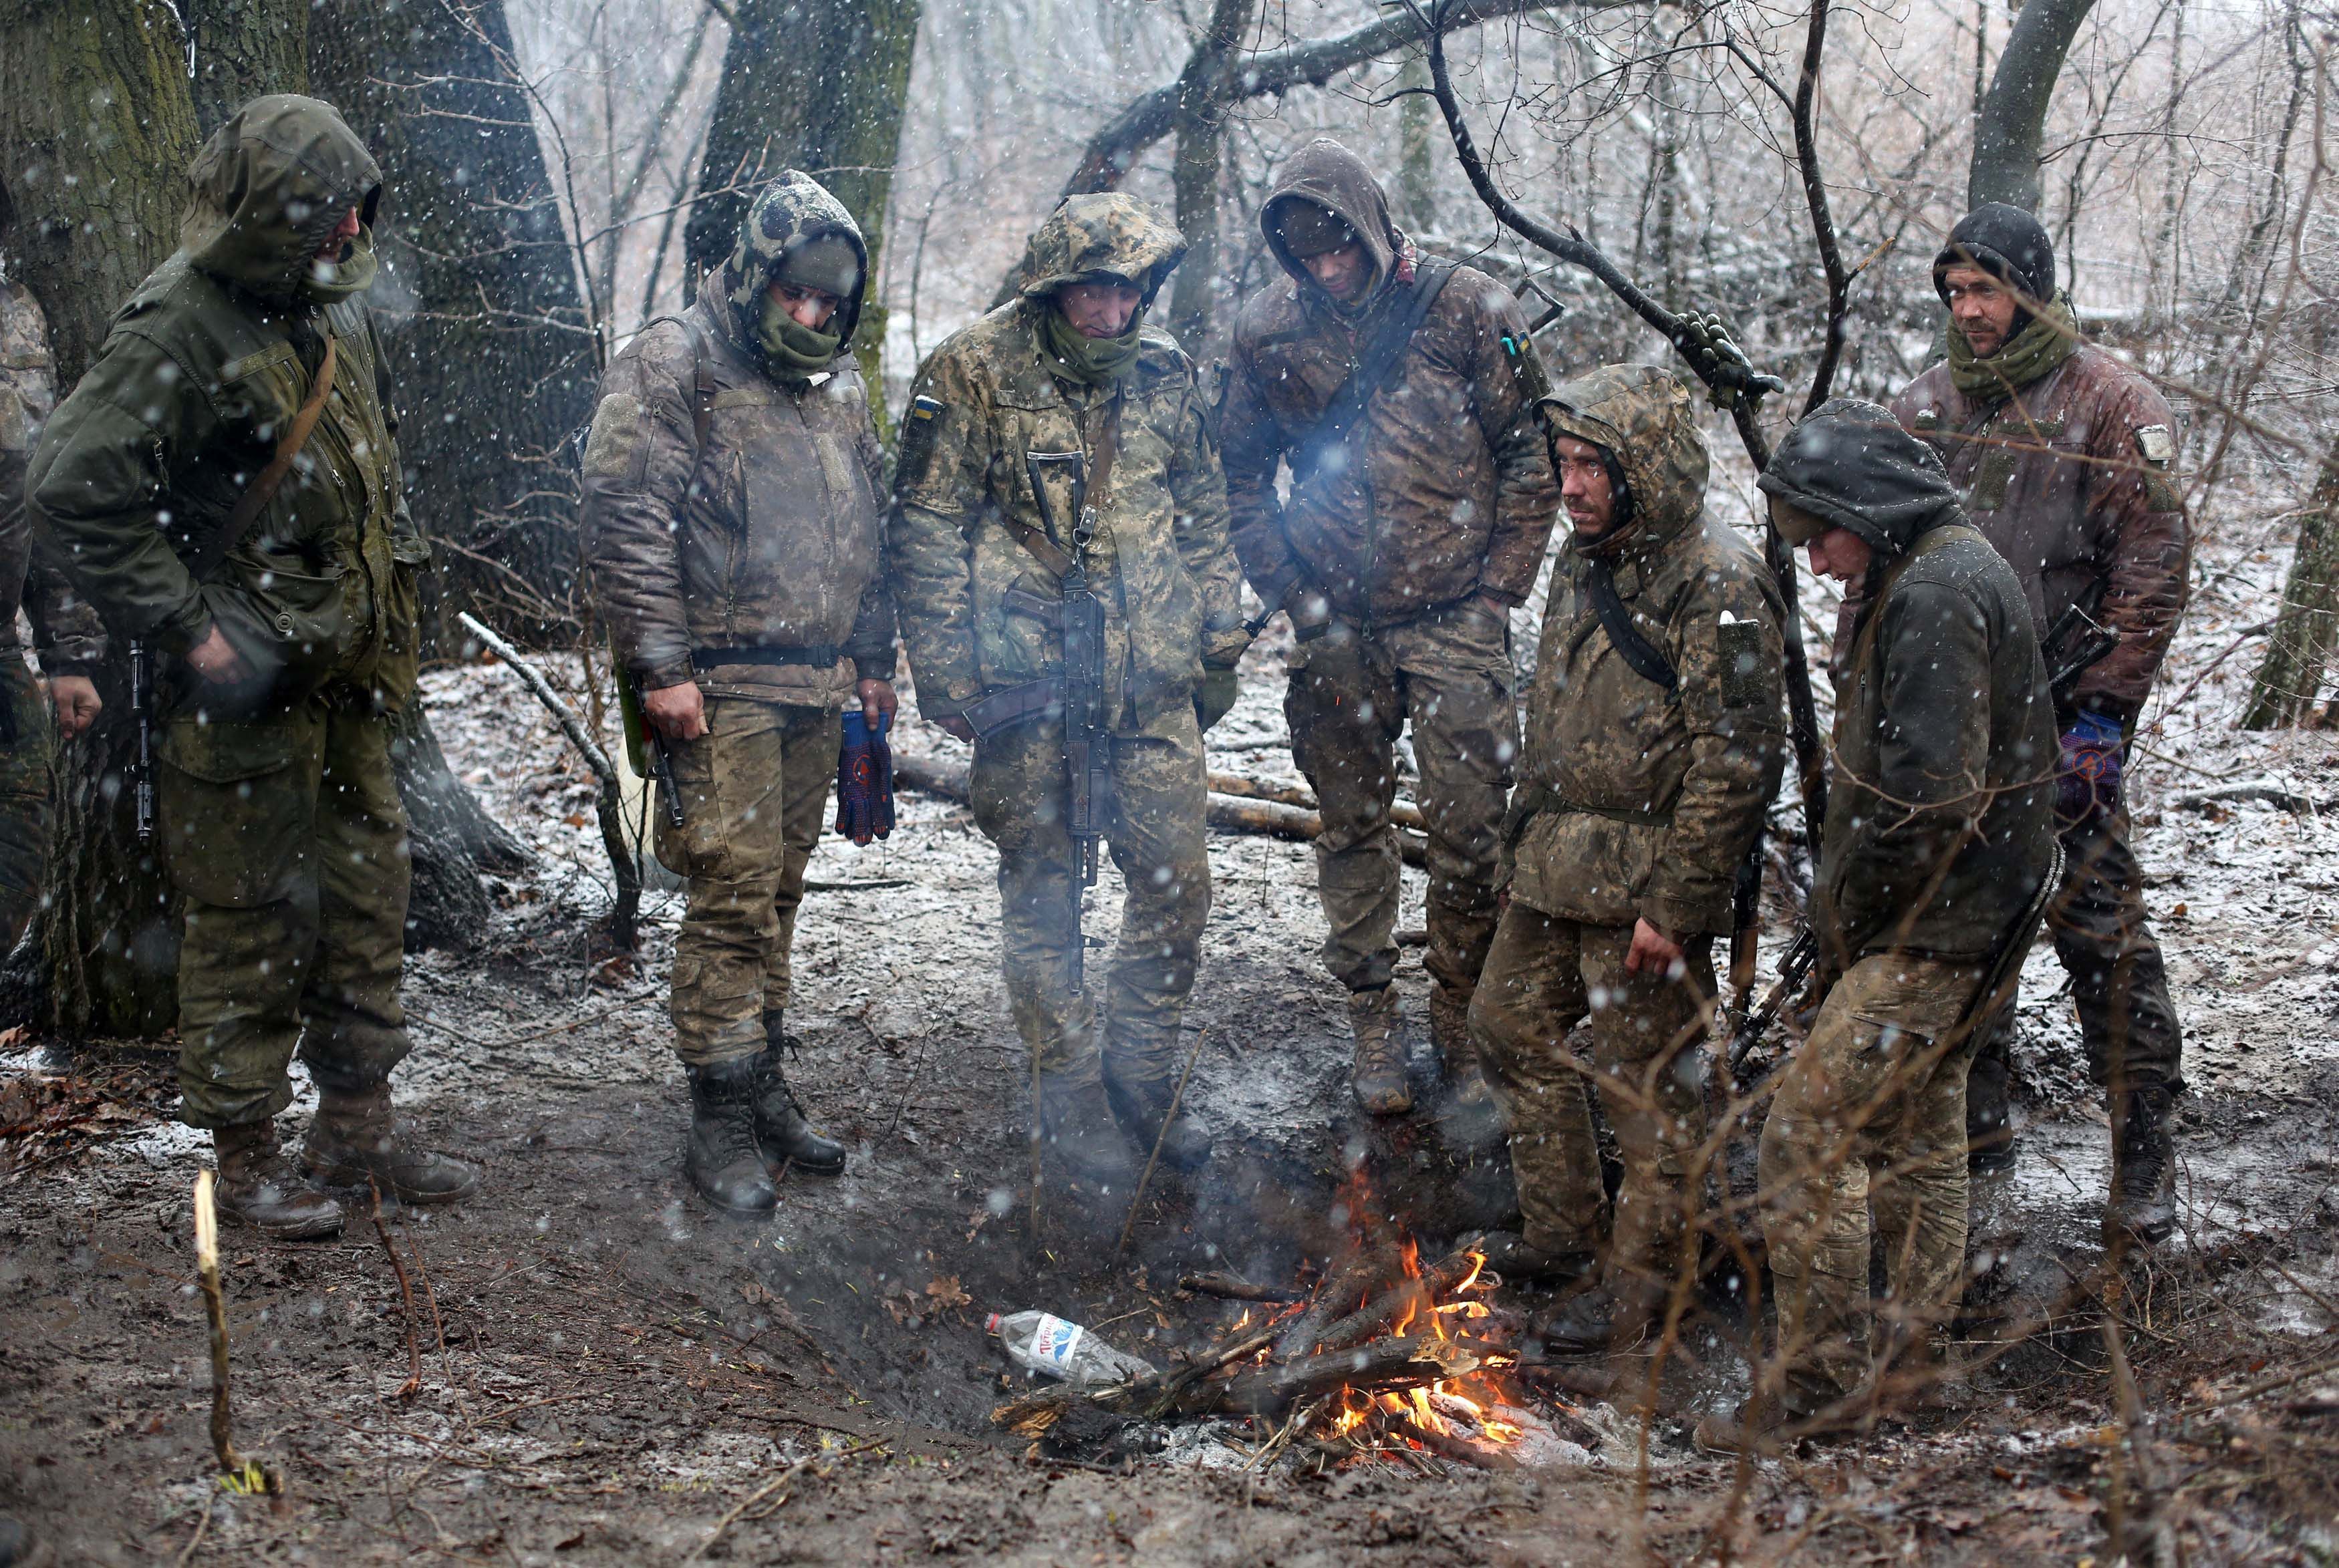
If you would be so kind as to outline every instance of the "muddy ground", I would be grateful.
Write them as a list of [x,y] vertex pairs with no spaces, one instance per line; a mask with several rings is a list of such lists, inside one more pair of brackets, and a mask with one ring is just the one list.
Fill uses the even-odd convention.
[[[1219,1333],[1234,1309],[1175,1291],[1181,1270],[1213,1266],[1279,1280],[1340,1244],[1357,1197],[1436,1244],[1502,1209],[1502,1172],[1456,1154],[1433,1113],[1387,1137],[1347,1114],[1341,1001],[1313,957],[1322,932],[1303,845],[1216,835],[1216,903],[1195,1007],[1197,1098],[1227,1137],[1202,1178],[1159,1179],[1117,1264],[1120,1214],[1044,1207],[1035,1251],[1026,1198],[1028,1070],[998,985],[992,854],[957,805],[907,796],[894,837],[866,851],[824,841],[798,933],[797,1083],[818,1120],[855,1147],[842,1180],[792,1178],[771,1221],[720,1218],[687,1194],[679,1169],[685,1101],[662,1011],[676,900],[656,892],[639,962],[596,967],[587,929],[607,897],[586,777],[504,672],[473,666],[429,676],[434,721],[457,768],[538,852],[538,869],[498,886],[498,915],[475,952],[418,955],[408,989],[418,1049],[398,1082],[437,1139],[485,1163],[488,1188],[456,1210],[394,1212],[326,1246],[274,1247],[226,1232],[238,1441],[283,1473],[281,1504],[222,1492],[212,1480],[202,1307],[192,1284],[188,1194],[202,1141],[175,1123],[166,1042],[0,1042],[0,1507],[32,1521],[70,1562],[558,1563],[739,1562],[1547,1563],[1701,1560],[2068,1563],[2159,1540],[2194,1562],[2331,1562],[2339,1553],[2339,1060],[2332,979],[2339,960],[2339,799],[2327,735],[2239,736],[2229,721],[2255,648],[2216,661],[2263,609],[2282,561],[2245,540],[2215,545],[2135,785],[2145,854],[2189,1034],[2184,1235],[2112,1287],[2094,1247],[2106,1142],[2053,959],[2036,961],[2026,999],[2027,1148],[2022,1173],[1978,1195],[1969,1349],[1991,1359],[1957,1408],[1746,1469],[1695,1453],[1686,1425],[1746,1386],[1733,1300],[1717,1288],[1654,1421],[1584,1405],[1606,1440],[1591,1464],[1512,1474],[1380,1462],[1323,1476],[1244,1468],[1240,1446],[1133,1432],[1067,1458],[995,1435],[987,1412],[1021,1382],[982,1330],[984,1313],[1044,1307],[1159,1363]],[[1288,782],[1275,648],[1254,653],[1242,707],[1214,736],[1214,767]],[[1417,956],[1399,976],[1425,1100],[1436,1100]],[[2107,1300],[2141,1405],[2124,1421],[2107,1362]],[[2300,800],[2198,799],[2266,780]],[[1088,929],[1112,930],[1109,870]],[[410,1277],[409,1312],[383,1236]],[[949,746],[912,724],[904,745]]]

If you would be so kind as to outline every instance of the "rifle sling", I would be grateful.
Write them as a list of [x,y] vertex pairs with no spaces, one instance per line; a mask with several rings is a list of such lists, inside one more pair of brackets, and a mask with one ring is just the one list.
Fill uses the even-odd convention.
[[[1111,473],[1117,453],[1122,402],[1118,388],[1108,404],[1103,425],[1093,444],[1092,473],[1085,481],[1085,495],[1098,510],[1107,503]],[[1002,512],[1002,524],[1051,576],[1060,581],[1073,572],[1078,564],[1074,556],[1057,544],[1044,530],[1026,519]],[[1073,530],[1078,533],[1079,518],[1073,518]]]
[[273,498],[315,429],[334,381],[338,353],[337,340],[328,332],[323,357],[308,394],[279,442],[271,459],[239,498],[225,524],[191,565],[192,574],[198,583],[207,580],[225,558],[239,545]]
[[1594,558],[1586,562],[1585,578],[1588,595],[1613,646],[1638,675],[1664,689],[1670,698],[1677,693],[1678,676],[1666,657],[1639,632],[1615,587],[1611,569],[1604,560]]
[[1422,262],[1408,293],[1392,303],[1389,313],[1349,375],[1333,393],[1314,428],[1286,455],[1295,486],[1307,482],[1334,448],[1345,443],[1364,417],[1370,400],[1389,379],[1398,360],[1456,268],[1452,262]]

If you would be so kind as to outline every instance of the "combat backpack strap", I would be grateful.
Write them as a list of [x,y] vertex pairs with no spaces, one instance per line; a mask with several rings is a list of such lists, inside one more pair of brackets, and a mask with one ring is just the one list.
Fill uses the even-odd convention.
[[1664,689],[1669,699],[1676,695],[1679,683],[1676,672],[1663,654],[1640,633],[1616,588],[1610,567],[1604,560],[1592,559],[1585,563],[1585,581],[1589,597],[1612,646],[1638,675]]
[[275,496],[315,429],[333,385],[338,361],[338,340],[328,332],[323,357],[309,393],[279,441],[274,455],[235,503],[223,528],[213,536],[190,567],[196,582],[206,581],[231,551],[239,545]]
[[1334,391],[1316,426],[1287,455],[1295,485],[1307,482],[1335,447],[1344,444],[1364,418],[1371,397],[1387,383],[1414,335],[1458,266],[1453,262],[1426,261],[1419,264],[1410,291],[1395,304],[1349,377]]

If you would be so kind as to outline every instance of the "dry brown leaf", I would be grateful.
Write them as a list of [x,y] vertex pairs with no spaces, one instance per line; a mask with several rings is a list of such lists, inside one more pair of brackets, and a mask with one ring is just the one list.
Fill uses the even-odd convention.
[[972,1297],[962,1287],[958,1276],[937,1276],[926,1287],[926,1294],[938,1310],[972,1306]]

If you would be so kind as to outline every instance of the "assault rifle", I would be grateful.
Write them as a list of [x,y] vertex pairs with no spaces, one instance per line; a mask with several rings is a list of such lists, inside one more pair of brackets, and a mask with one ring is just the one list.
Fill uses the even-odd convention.
[[647,721],[636,679],[617,656],[612,646],[612,668],[619,700],[621,721],[632,764],[637,774],[646,774],[660,792],[670,823],[677,832],[686,825],[686,809],[674,776],[669,744],[662,733]]
[[143,846],[151,843],[156,827],[156,804],[153,754],[153,704],[151,651],[143,640],[133,640],[128,644],[130,709],[135,723],[135,745],[130,770],[136,841]]
[[1063,666],[1062,725],[1068,787],[1066,829],[1073,843],[1074,874],[1070,898],[1071,983],[1076,993],[1084,986],[1084,893],[1099,876],[1099,845],[1110,813],[1111,793],[1110,717],[1107,714],[1103,606],[1088,582],[1083,552],[1097,530],[1097,513],[1089,503],[1086,458],[1077,451],[1059,453],[1027,452],[1027,471],[1043,523],[1051,535],[1057,532],[1047,479],[1051,470],[1061,470],[1069,479],[1074,523],[1069,536],[1069,564],[1060,576]]
[[1792,942],[1780,962],[1777,981],[1758,1004],[1743,1011],[1734,1026],[1727,1050],[1727,1062],[1734,1079],[1747,1056],[1775,1023],[1785,1004],[1806,984],[1819,955],[1814,932],[1807,925],[1799,928]]

